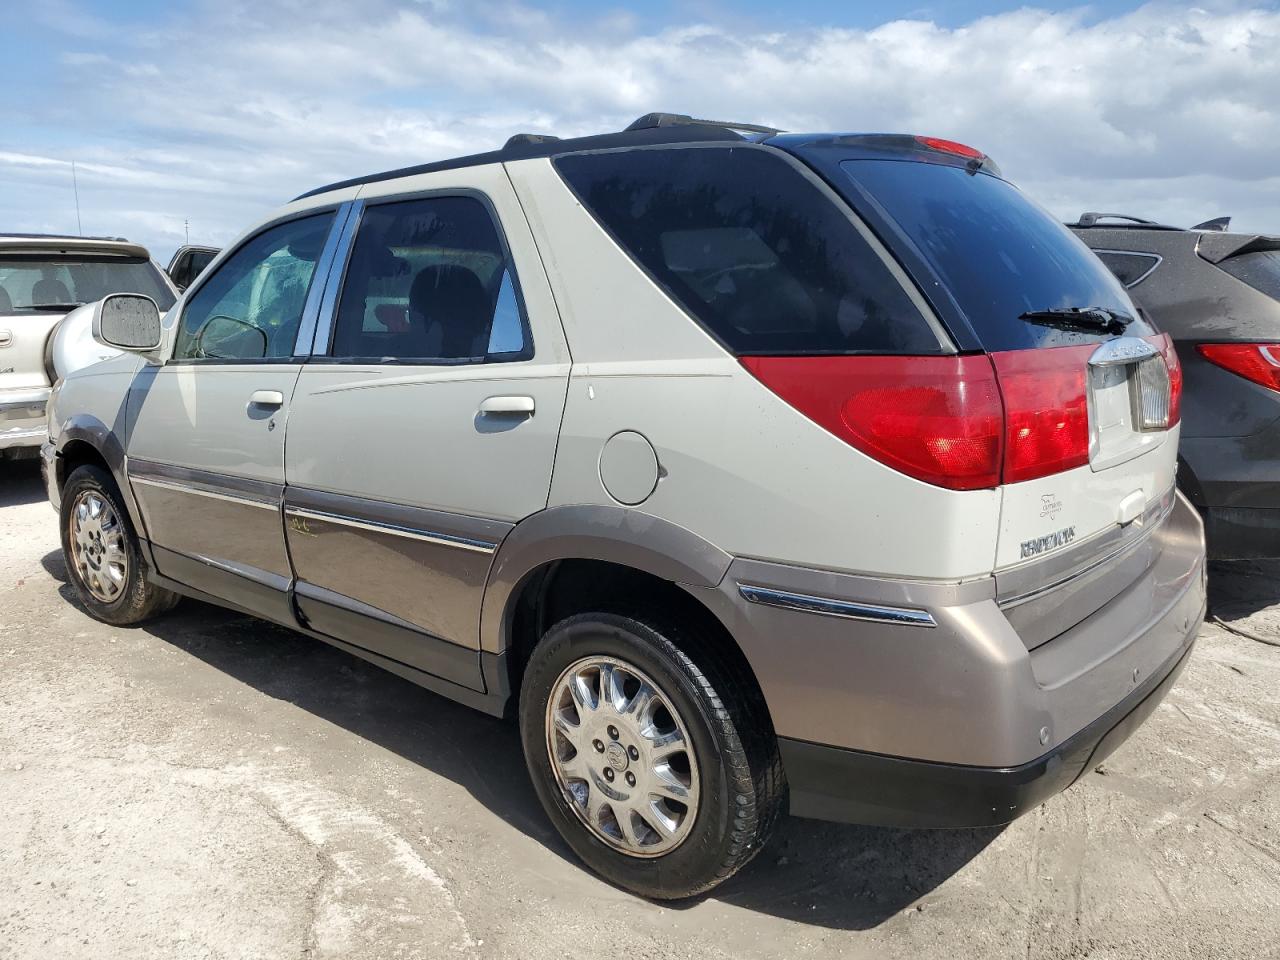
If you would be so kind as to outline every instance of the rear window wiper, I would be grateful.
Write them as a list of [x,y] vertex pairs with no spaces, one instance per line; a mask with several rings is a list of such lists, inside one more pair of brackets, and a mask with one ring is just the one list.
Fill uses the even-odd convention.
[[1027,311],[1020,315],[1019,319],[1038,324],[1068,330],[1120,334],[1135,320],[1132,316],[1102,307],[1070,307]]
[[59,311],[63,312],[72,310],[84,304],[81,302],[73,302],[71,303],[46,303],[25,305],[17,308],[22,310],[43,311]]

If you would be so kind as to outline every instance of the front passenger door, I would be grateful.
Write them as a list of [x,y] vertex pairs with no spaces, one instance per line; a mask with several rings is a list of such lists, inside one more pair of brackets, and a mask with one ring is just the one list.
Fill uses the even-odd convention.
[[143,367],[131,390],[130,412],[136,418],[128,440],[128,474],[160,574],[281,623],[294,624],[288,594],[291,578],[280,513],[284,475],[285,418],[303,358],[294,354],[304,318],[315,314],[334,246],[335,211],[331,209],[271,225],[248,240],[188,296],[178,324],[172,356],[163,367]]

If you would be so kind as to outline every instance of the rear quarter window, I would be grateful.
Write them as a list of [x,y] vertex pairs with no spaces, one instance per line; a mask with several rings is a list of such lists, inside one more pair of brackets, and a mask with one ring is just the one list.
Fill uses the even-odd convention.
[[1104,251],[1095,251],[1098,257],[1126,288],[1133,286],[1146,278],[1160,262],[1160,258],[1154,255],[1126,252]]
[[948,352],[899,279],[854,225],[843,205],[768,148],[702,147],[564,155],[554,162],[565,181],[611,236],[682,308],[731,351],[739,355],[878,354],[933,354]]

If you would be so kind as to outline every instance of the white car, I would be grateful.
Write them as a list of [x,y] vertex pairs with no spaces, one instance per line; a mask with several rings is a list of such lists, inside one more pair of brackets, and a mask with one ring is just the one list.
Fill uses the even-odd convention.
[[726,879],[760,850],[780,813],[895,826],[992,826],[1034,809],[1112,751],[1158,704],[1187,660],[1205,609],[1203,527],[1174,487],[1180,378],[1168,339],[1145,324],[1118,281],[1086,247],[971,148],[922,136],[794,135],[658,116],[623,132],[575,140],[516,137],[502,151],[330,185],[287,204],[223,251],[164,320],[144,297],[109,296],[95,312],[97,335],[129,354],[70,376],[55,393],[43,461],[74,589],[92,615],[122,627],[165,612],[185,593],[289,625],[490,714],[518,716],[530,775],[549,817],[582,860],[619,886],[655,898],[689,897]]
[[35,455],[47,435],[45,411],[51,385],[71,371],[119,353],[91,338],[91,310],[81,308],[112,293],[134,293],[152,297],[163,310],[173,305],[178,292],[142,246],[117,238],[6,234],[0,236],[0,455]]

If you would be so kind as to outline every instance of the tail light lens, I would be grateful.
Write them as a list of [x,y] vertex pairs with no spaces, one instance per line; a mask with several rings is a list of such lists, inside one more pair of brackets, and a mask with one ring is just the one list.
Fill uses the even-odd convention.
[[[821,426],[873,458],[916,479],[954,490],[972,490],[1031,480],[1082,466],[1090,462],[1089,363],[1097,344],[963,356],[743,357],[741,363],[770,390]],[[1163,334],[1149,340],[1163,355],[1168,377],[1167,425],[1163,401],[1160,405],[1161,430],[1179,422],[1182,372],[1170,338]],[[1266,356],[1276,389],[1280,390],[1280,343]]]
[[999,393],[990,359],[981,356],[743,357],[741,363],[769,389],[824,428],[875,459],[919,480],[957,490],[991,488],[1000,483],[1003,418]]
[[1088,359],[1097,346],[1089,345],[993,353],[992,357],[1004,402],[1006,440],[1002,482],[1011,483],[1033,479],[1081,466],[1089,462],[1089,428],[1087,390]]
[[1210,362],[1255,383],[1276,391],[1280,391],[1280,344],[1232,343],[1228,344],[1202,344],[1197,346],[1197,352]]
[[1168,334],[1145,338],[1159,350],[1164,358],[1168,373],[1170,394],[1168,411],[1169,411],[1167,427],[1171,428],[1180,422],[1180,410],[1183,387],[1183,371],[1173,343]]

